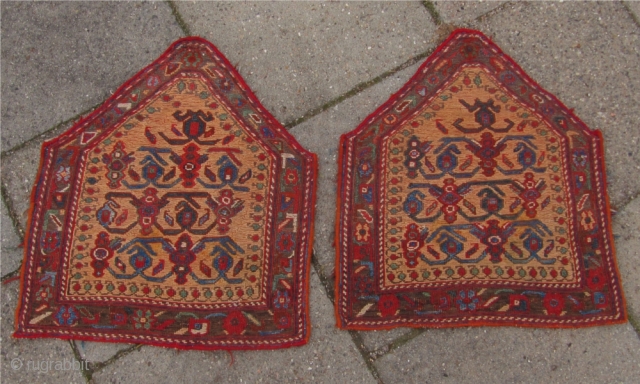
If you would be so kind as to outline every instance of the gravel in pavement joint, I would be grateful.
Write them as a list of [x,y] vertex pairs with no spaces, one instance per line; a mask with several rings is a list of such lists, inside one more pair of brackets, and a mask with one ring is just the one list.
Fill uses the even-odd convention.
[[333,107],[378,83],[400,71],[409,67],[419,62],[432,53],[433,49],[432,48],[413,57],[396,67],[384,72],[376,77],[367,81],[357,84],[354,88],[322,105],[307,112],[302,116],[283,125],[288,130]]
[[491,10],[485,13],[466,23],[464,24],[467,26],[473,22],[483,22],[492,17],[496,14],[499,13],[509,6],[513,5],[513,1],[508,1]]
[[611,204],[611,210],[617,212],[621,211],[628,205],[634,201],[635,199],[640,198],[640,191],[636,191],[635,194],[634,194],[618,205],[615,205]]
[[10,198],[7,190],[3,182],[0,185],[0,196],[5,205],[6,208],[13,227],[20,240],[23,244],[25,235],[25,230],[20,223],[18,219],[19,215],[16,211],[13,202]]
[[168,0],[166,2],[170,8],[175,19],[177,23],[182,30],[185,36],[190,36],[193,34],[192,33],[189,27],[184,20],[177,7],[174,1]]
[[401,347],[420,335],[424,333],[427,330],[423,328],[414,328],[409,332],[397,338],[387,345],[379,348],[374,351],[370,353],[372,359],[376,360],[381,357]]
[[111,357],[105,361],[101,362],[89,362],[88,365],[91,371],[91,374],[95,373],[101,370],[109,365],[113,363],[120,358],[125,356],[135,351],[141,350],[142,344],[136,344],[128,348],[121,350],[116,353]]
[[8,280],[14,278],[14,277],[19,275],[22,267],[22,263],[21,262],[20,266],[13,271],[6,274],[0,279],[0,282],[3,283]]
[[[83,359],[76,345],[73,340],[67,340],[77,361],[80,362],[81,370],[83,376],[85,380],[88,384],[92,384],[93,382],[92,377],[93,371],[88,365],[85,359]],[[88,367],[88,369],[84,368]]]
[[429,13],[435,25],[438,26],[442,24],[443,22],[439,13],[436,8],[434,3],[432,1],[424,0],[422,3]]
[[[365,347],[363,338],[357,331],[349,330],[348,332],[351,337],[353,342],[364,361],[367,368],[375,380],[380,384],[384,384],[377,369],[373,363],[374,359]],[[327,296],[333,305],[335,305],[335,293],[333,281],[325,275],[324,275],[322,267],[314,252],[312,255],[312,264],[325,290]]]
[[26,140],[10,149],[2,152],[0,159],[4,159],[33,142],[47,137],[48,136],[54,137],[62,133],[60,129],[66,128],[71,125],[77,120],[91,112],[104,103],[101,102],[78,114],[68,119],[57,124],[43,132],[40,133]]
[[630,324],[631,324],[637,335],[640,339],[640,321],[630,312],[632,311],[628,311],[628,320]]
[[[111,357],[105,361],[101,362],[90,362],[83,358],[74,340],[68,340],[75,357],[77,361],[81,362],[82,371],[83,376],[88,384],[93,384],[93,375],[97,372],[104,368],[113,363],[120,358],[125,356],[134,351],[138,351],[142,346],[142,344],[137,344],[125,349],[121,350],[116,353]],[[85,366],[88,369],[84,369]]]
[[629,14],[632,19],[636,25],[640,28],[640,16],[635,14],[631,9],[627,3],[627,1],[623,1],[622,3],[624,7]]
[[[376,77],[358,84],[352,89],[320,106],[309,111],[300,117],[288,122],[283,125],[288,130],[333,107],[365,90],[370,87],[379,83],[390,76],[419,62],[427,57],[433,52],[434,48],[431,48],[413,57],[396,67],[384,72]],[[436,46],[446,39],[449,34],[459,26],[443,23],[434,5],[431,1],[423,1],[423,5],[427,8],[438,28],[436,32]],[[501,11],[511,4],[511,2],[506,2],[498,7],[476,18],[475,21],[483,20]]]

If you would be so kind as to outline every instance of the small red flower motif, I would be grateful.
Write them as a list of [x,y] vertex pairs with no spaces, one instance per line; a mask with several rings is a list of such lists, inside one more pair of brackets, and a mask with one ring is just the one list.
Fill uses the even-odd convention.
[[291,325],[291,317],[288,312],[284,312],[276,311],[274,315],[274,322],[279,329],[285,329],[290,327]]
[[560,315],[564,307],[564,298],[561,294],[557,293],[547,293],[543,300],[543,304],[545,308],[550,315]]
[[370,229],[368,224],[364,223],[358,223],[356,226],[356,240],[360,242],[367,242],[369,239],[370,233]]
[[378,305],[378,309],[380,310],[382,317],[394,316],[397,311],[399,307],[399,302],[396,296],[387,294],[389,295],[382,295],[379,300]]
[[44,235],[41,240],[41,245],[45,254],[51,253],[52,252],[60,247],[60,243],[61,239],[59,232],[50,231],[46,231]]
[[234,311],[229,313],[225,319],[223,325],[228,334],[233,335],[237,335],[242,334],[245,329],[247,325],[247,321],[243,314],[239,311]]
[[276,244],[278,251],[284,253],[288,253],[292,251],[295,245],[295,240],[291,232],[279,232],[277,236]]
[[123,325],[127,323],[127,316],[125,313],[121,312],[113,312],[115,313],[111,313],[111,323],[115,325]]
[[601,290],[605,283],[605,278],[602,268],[590,270],[586,270],[586,280],[587,286],[591,289],[596,291]]
[[294,185],[298,183],[298,174],[295,170],[291,169],[287,169],[285,175],[285,181],[287,184]]
[[580,223],[583,229],[590,231],[594,230],[596,227],[596,222],[592,211],[590,210],[586,210],[581,212],[580,217]]
[[509,305],[511,309],[519,311],[527,311],[529,308],[529,300],[526,296],[522,295],[515,294],[509,296]]
[[431,299],[431,304],[437,309],[443,310],[444,311],[449,309],[451,305],[451,297],[445,292],[434,292],[431,296],[430,301]]

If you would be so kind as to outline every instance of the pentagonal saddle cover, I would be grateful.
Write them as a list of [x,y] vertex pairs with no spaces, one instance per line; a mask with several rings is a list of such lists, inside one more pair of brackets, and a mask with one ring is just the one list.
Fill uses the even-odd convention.
[[43,145],[41,168],[34,191],[26,247],[21,300],[17,316],[16,337],[51,337],[143,343],[182,348],[213,349],[251,349],[278,348],[304,344],[309,336],[308,299],[308,280],[315,187],[316,157],[303,149],[261,105],[226,58],[210,43],[200,38],[187,38],[174,43],[161,57],[120,88],[107,102],[64,134]]
[[587,326],[625,321],[626,315],[614,256],[600,133],[591,130],[553,96],[543,90],[485,36],[476,31],[458,30],[425,62],[407,84],[354,131],[343,136],[340,144],[339,209],[336,226],[337,263],[336,301],[339,326],[355,329],[375,329],[405,326],[515,325],[549,327]]

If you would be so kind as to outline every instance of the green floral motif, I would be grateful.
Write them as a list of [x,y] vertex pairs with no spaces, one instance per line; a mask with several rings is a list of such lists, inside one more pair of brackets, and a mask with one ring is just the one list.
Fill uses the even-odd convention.
[[143,329],[148,330],[150,329],[154,319],[152,314],[150,310],[144,311],[140,309],[136,311],[136,315],[133,316],[134,326],[136,329]]

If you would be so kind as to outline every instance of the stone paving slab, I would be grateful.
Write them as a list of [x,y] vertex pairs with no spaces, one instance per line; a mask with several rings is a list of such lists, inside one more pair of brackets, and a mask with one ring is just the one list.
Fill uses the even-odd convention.
[[269,351],[233,351],[233,361],[231,365],[231,355],[225,352],[184,351],[144,346],[139,352],[134,351],[93,375],[95,383],[152,383],[157,384],[168,383],[173,384],[183,382],[187,373],[190,382],[240,382],[257,383],[261,382],[296,383],[376,383],[347,333],[336,329],[334,325],[333,306],[327,297],[316,273],[312,271],[311,278],[310,308],[312,329],[310,343],[301,347]]
[[375,364],[384,383],[606,383],[632,383],[640,381],[640,340],[629,323],[624,325],[577,329],[573,330],[516,328],[503,327],[488,328],[430,329],[403,347],[377,360]]
[[[419,65],[415,64],[393,75],[374,86],[312,118],[290,130],[292,134],[305,148],[317,154],[319,166],[318,188],[315,223],[314,248],[316,257],[321,267],[323,275],[333,280],[335,264],[335,250],[333,246],[336,203],[338,149],[340,136],[355,129],[369,114],[373,112],[404,85],[417,70]],[[401,328],[393,331],[361,332],[366,348],[370,351],[375,350],[407,332],[407,329]]]
[[80,357],[90,363],[101,363],[108,360],[119,352],[127,349],[133,346],[135,344],[121,343],[114,343],[96,342],[75,340],[74,342]]
[[556,95],[568,108],[574,108],[577,115],[592,129],[602,129],[605,139],[606,164],[611,201],[614,206],[626,202],[640,190],[640,177],[628,177],[640,173],[640,95],[640,38],[640,31],[623,4],[611,2],[532,2],[515,4],[505,7],[500,13],[470,25],[487,34],[535,80],[545,89]]
[[0,265],[0,276],[4,276],[8,273],[13,271],[19,267],[21,263],[23,255],[23,249],[18,247],[21,242],[21,240],[13,225],[4,202],[1,202],[1,217],[0,221],[1,235],[1,247],[0,252],[1,256]]
[[250,3],[176,2],[180,12],[193,32],[213,42],[229,60],[233,63],[267,109],[284,124],[346,92],[355,86],[401,64],[426,49],[434,36],[435,27],[427,10],[419,1],[411,2],[348,2],[344,3],[322,2],[258,2]]
[[640,319],[640,209],[640,198],[636,198],[614,217],[613,222],[613,227],[618,265],[622,277],[623,289],[627,303],[628,310],[636,319]]
[[359,332],[366,348],[370,352],[375,352],[386,353],[389,345],[399,338],[409,333],[412,329],[401,327],[389,330],[365,331]]
[[353,97],[291,129],[290,132],[303,147],[315,153],[318,157],[319,174],[315,224],[314,247],[316,256],[322,267],[322,273],[326,276],[333,275],[335,260],[335,249],[333,245],[336,208],[337,173],[338,151],[340,136],[355,129],[367,116],[373,112],[404,84],[417,71],[418,65],[414,65],[404,70],[399,72]]
[[8,198],[10,199],[22,229],[26,228],[31,193],[37,174],[40,161],[40,151],[42,140],[32,142],[16,151],[1,161],[2,171],[2,181],[7,190]]
[[152,3],[130,2],[45,2],[41,3],[23,2],[1,2],[2,62],[2,150],[7,150],[104,100],[120,85],[161,54],[182,32],[168,6],[163,2]]
[[434,1],[434,4],[443,22],[457,26],[463,26],[468,22],[497,8],[506,2],[506,1]]
[[[71,348],[67,341],[56,339],[15,339],[11,337],[14,327],[14,315],[19,286],[18,282],[13,282],[9,284],[0,286],[1,310],[0,326],[1,330],[1,362],[0,366],[2,382],[7,383],[85,383],[78,362],[76,365],[77,370],[73,370],[72,361],[76,361]],[[54,369],[59,361],[61,365],[58,370]],[[63,366],[67,362],[67,369]]]

